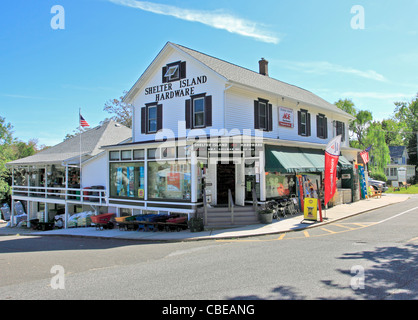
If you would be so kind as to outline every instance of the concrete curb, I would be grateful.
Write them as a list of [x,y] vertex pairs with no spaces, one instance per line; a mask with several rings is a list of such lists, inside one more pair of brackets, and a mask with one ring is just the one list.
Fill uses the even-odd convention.
[[[93,228],[85,228],[67,229],[39,232],[35,232],[28,230],[22,232],[8,232],[4,233],[0,232],[0,236],[5,235],[44,236],[88,238],[114,240],[120,240],[144,242],[164,242],[168,243],[179,242],[240,239],[266,235],[270,235],[301,231],[322,226],[382,208],[406,201],[411,198],[408,194],[402,197],[390,197],[393,199],[388,203],[387,201],[372,207],[364,210],[360,210],[350,213],[344,213],[339,216],[328,219],[322,222],[316,222],[312,224],[302,225],[303,215],[292,217],[267,225],[260,225],[260,224],[220,230],[210,230],[194,233],[182,231],[178,233],[176,232],[163,233],[128,231],[110,230],[102,231],[98,231]],[[338,206],[327,210],[327,216],[330,211],[335,212],[347,210],[347,207]],[[362,202],[358,202],[351,205],[358,206]],[[375,201],[380,199],[374,199],[372,200],[362,200],[365,201]],[[204,232],[205,235],[198,235]]]

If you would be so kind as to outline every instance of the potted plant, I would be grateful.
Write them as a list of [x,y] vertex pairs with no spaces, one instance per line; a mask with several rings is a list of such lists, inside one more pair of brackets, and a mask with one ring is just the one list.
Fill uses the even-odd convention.
[[199,232],[204,230],[203,218],[192,217],[188,222],[188,226],[191,232]]
[[261,223],[267,224],[272,223],[273,219],[273,210],[265,208],[258,211],[258,213],[259,219]]

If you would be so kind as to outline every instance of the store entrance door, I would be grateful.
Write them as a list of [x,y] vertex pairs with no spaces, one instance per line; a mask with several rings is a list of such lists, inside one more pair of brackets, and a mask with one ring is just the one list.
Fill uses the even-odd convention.
[[217,205],[228,205],[228,189],[230,189],[232,193],[232,197],[235,202],[235,163],[231,162],[227,164],[223,163],[217,163]]

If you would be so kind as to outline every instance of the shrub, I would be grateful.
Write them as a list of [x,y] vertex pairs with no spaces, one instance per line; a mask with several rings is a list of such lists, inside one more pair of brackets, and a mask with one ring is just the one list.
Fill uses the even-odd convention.
[[373,171],[372,169],[371,175],[369,175],[373,178],[371,179],[387,182],[387,176],[383,173],[385,172],[379,171]]

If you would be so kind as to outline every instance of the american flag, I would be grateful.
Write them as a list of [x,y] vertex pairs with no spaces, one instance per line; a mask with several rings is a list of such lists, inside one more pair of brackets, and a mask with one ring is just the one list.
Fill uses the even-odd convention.
[[84,127],[88,127],[90,126],[86,120],[85,120],[81,114],[80,115],[80,126],[84,128]]
[[366,164],[369,162],[369,152],[371,148],[371,146],[369,147],[365,150],[360,153],[360,155],[365,165]]

